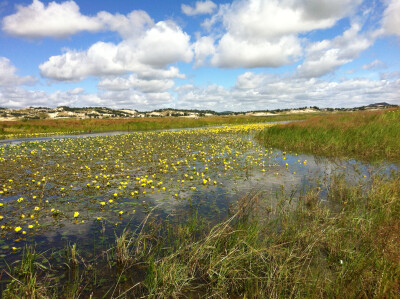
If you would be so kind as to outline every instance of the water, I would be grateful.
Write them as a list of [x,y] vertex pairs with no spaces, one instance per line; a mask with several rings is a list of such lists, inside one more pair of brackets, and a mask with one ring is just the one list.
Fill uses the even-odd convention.
[[35,244],[39,252],[50,249],[57,250],[69,243],[78,243],[81,248],[106,249],[125,228],[135,229],[155,206],[154,216],[178,223],[185,220],[189,212],[197,211],[199,216],[213,223],[222,220],[236,201],[250,193],[255,193],[265,201],[265,205],[273,206],[283,194],[298,198],[309,189],[319,187],[325,195],[331,177],[341,175],[349,182],[367,185],[373,174],[389,175],[398,171],[398,165],[388,164],[373,165],[353,160],[327,159],[296,153],[286,153],[281,150],[261,147],[254,139],[253,135],[265,125],[249,126],[221,127],[134,133],[119,132],[103,133],[80,136],[60,136],[49,139],[17,140],[10,145],[0,147],[0,223],[1,227],[0,256],[8,262],[18,259],[25,244]]

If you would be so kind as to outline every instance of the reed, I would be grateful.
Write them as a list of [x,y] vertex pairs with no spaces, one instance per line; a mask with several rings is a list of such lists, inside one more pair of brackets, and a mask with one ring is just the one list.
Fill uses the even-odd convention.
[[274,147],[286,150],[310,153],[317,155],[333,157],[342,157],[355,158],[368,161],[379,160],[400,161],[400,155],[400,109],[388,109],[384,111],[367,111],[327,115],[323,117],[318,117],[299,122],[276,126],[259,133],[257,137],[259,141],[269,147]]

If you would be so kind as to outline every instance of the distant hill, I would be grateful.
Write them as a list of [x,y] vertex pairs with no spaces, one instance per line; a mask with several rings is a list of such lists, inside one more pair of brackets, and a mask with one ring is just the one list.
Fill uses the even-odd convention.
[[379,102],[381,103],[376,103],[368,105],[367,107],[383,107],[381,106],[386,107],[394,107],[398,105],[394,105],[384,102]]
[[354,108],[319,108],[316,106],[296,108],[279,109],[269,110],[257,110],[242,112],[238,112],[228,111],[218,112],[210,110],[184,109],[167,108],[150,111],[141,112],[133,109],[113,109],[105,107],[75,107],[61,106],[56,108],[38,107],[32,107],[17,109],[11,109],[0,107],[0,120],[5,121],[23,119],[61,119],[69,118],[78,119],[109,118],[127,118],[150,117],[181,117],[194,118],[217,115],[221,116],[238,115],[244,115],[258,117],[274,115],[281,115],[297,113],[313,113],[323,111],[329,112],[338,111],[346,111],[369,110],[397,107],[398,106],[384,102],[381,102]]

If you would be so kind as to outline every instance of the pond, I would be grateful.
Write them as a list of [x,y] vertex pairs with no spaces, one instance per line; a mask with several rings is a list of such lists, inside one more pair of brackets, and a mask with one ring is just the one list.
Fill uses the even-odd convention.
[[19,258],[25,244],[36,244],[37,251],[56,250],[68,244],[78,243],[81,248],[90,248],[89,252],[106,248],[126,227],[135,230],[153,208],[155,217],[172,222],[185,221],[187,214],[194,211],[211,223],[216,223],[227,216],[230,206],[249,193],[255,193],[264,200],[266,207],[274,205],[283,193],[298,198],[311,188],[317,188],[323,194],[329,186],[329,178],[338,175],[351,182],[368,182],[372,175],[378,173],[388,175],[393,171],[398,171],[398,164],[372,165],[353,160],[332,160],[295,153],[289,153],[259,145],[254,138],[255,133],[272,125],[268,124],[249,125],[150,132],[100,134],[95,136],[85,136],[78,138],[59,137],[46,140],[24,141],[0,147],[0,247],[1,267]]

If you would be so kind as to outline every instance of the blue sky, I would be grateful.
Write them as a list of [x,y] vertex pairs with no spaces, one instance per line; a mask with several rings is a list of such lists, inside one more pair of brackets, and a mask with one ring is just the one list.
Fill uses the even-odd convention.
[[67,1],[24,0],[0,1],[0,107],[19,108],[30,106],[56,107],[62,105],[79,107],[94,106],[150,110],[169,107],[178,108],[244,111],[311,106],[328,107],[354,107],[383,101],[400,105],[400,0],[274,0],[192,1],[87,0]]

